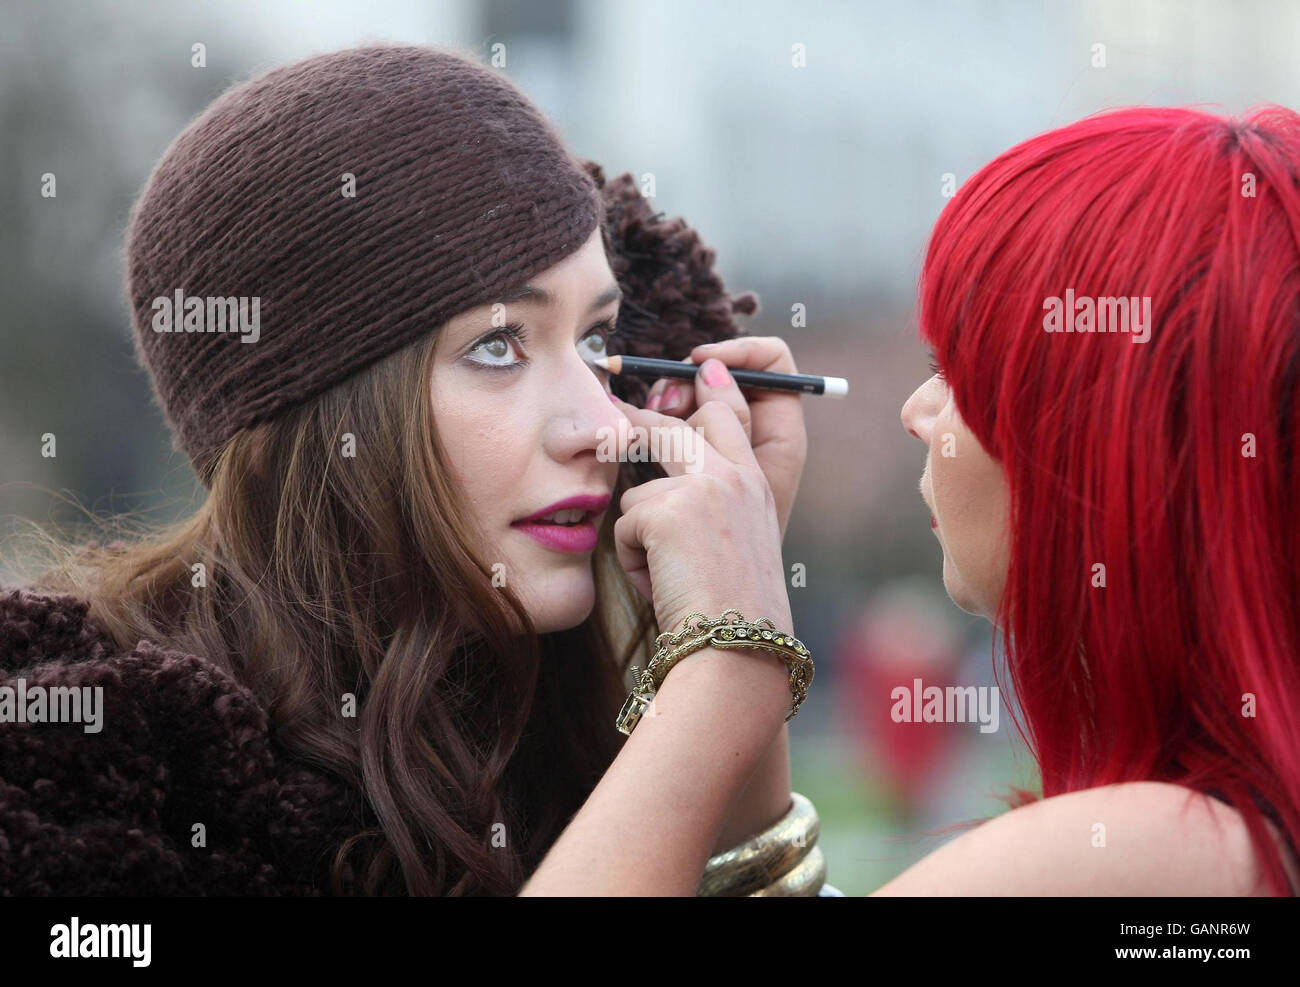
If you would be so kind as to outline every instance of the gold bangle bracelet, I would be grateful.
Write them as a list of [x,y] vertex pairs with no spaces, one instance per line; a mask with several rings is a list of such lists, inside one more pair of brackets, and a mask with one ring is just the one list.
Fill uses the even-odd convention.
[[809,852],[795,867],[773,883],[759,890],[751,892],[748,896],[812,897],[818,896],[825,882],[826,874],[826,860],[820,847],[814,845]]
[[736,847],[711,857],[707,864],[696,896],[747,896],[762,891],[792,872],[812,852],[819,834],[819,819],[812,803],[798,792],[792,792],[792,806],[785,816],[766,830]]

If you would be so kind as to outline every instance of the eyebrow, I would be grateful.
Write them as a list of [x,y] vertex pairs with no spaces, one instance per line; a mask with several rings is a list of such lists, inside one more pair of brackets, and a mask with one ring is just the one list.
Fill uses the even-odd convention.
[[[553,306],[557,303],[554,295],[543,288],[530,284],[526,284],[507,293],[498,301],[501,303],[522,302],[547,306]],[[623,298],[623,293],[617,284],[613,284],[595,298],[588,308],[588,314]]]

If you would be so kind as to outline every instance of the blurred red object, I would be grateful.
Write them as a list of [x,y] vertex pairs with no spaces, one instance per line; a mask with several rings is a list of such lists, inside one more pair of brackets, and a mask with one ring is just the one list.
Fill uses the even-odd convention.
[[873,596],[848,623],[836,647],[843,678],[843,715],[856,742],[867,774],[884,782],[896,796],[901,816],[915,816],[945,762],[953,755],[960,737],[958,724],[939,722],[896,722],[892,712],[899,703],[893,692],[900,687],[907,690],[906,708],[911,711],[916,680],[920,679],[923,687],[954,685],[963,654],[947,608],[953,605],[907,583],[891,586]]

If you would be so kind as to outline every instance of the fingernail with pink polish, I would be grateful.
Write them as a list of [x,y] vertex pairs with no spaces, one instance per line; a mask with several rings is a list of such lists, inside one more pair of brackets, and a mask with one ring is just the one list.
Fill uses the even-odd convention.
[[724,363],[714,357],[704,362],[701,369],[701,374],[708,385],[716,387],[725,385],[731,376]]

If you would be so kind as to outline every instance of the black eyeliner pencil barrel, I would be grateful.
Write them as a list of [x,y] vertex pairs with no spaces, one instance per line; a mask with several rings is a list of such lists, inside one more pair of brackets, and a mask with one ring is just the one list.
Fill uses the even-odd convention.
[[[731,368],[730,373],[740,387],[787,391],[832,397],[844,397],[849,390],[846,378],[804,374],[789,374]],[[661,359],[616,355],[594,359],[592,363],[613,374],[628,374],[648,378],[694,379],[701,365]]]

